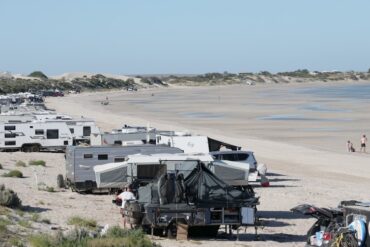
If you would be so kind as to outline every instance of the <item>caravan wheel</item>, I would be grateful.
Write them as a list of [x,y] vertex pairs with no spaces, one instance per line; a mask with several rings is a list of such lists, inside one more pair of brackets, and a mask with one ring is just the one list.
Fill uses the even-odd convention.
[[57,177],[57,184],[58,188],[65,188],[66,186],[65,187],[65,182],[62,174],[58,174]]
[[39,152],[40,150],[40,146],[36,144],[32,144],[30,145],[23,145],[21,149],[21,151],[26,152]]
[[23,145],[21,149],[22,152],[31,152],[30,147],[31,146]]
[[32,145],[31,147],[30,145],[30,149],[31,151],[29,152],[39,152],[40,150],[40,146],[38,145]]

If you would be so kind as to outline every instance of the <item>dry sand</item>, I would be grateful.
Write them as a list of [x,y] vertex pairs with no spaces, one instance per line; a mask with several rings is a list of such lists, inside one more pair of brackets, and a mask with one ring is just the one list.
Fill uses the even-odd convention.
[[[347,138],[352,139],[356,147],[362,133],[369,133],[369,101],[363,100],[360,105],[348,103],[348,99],[313,96],[294,91],[312,87],[318,88],[335,87],[329,84],[315,84],[295,84],[284,85],[230,86],[183,88],[166,88],[135,92],[119,92],[87,93],[59,98],[47,98],[47,105],[61,113],[94,118],[102,129],[108,130],[122,126],[123,124],[144,125],[148,123],[152,126],[163,129],[186,130],[211,136],[234,144],[241,145],[244,149],[253,150],[259,162],[267,164],[271,183],[269,188],[255,188],[261,199],[260,212],[265,228],[259,231],[262,241],[253,241],[253,229],[249,228],[241,237],[242,241],[237,242],[225,239],[205,240],[195,240],[187,242],[177,242],[173,240],[157,240],[164,246],[254,246],[303,246],[306,232],[314,220],[290,213],[289,209],[301,203],[311,203],[324,207],[336,206],[339,201],[351,199],[368,200],[368,188],[370,184],[370,154],[347,153],[344,146]],[[25,204],[46,209],[41,213],[52,220],[51,221],[65,226],[67,218],[72,215],[90,216],[98,220],[99,224],[115,224],[118,220],[118,210],[110,202],[111,196],[80,195],[69,191],[53,193],[35,191],[33,187],[32,171],[28,168],[23,168],[29,178],[18,180],[0,178],[10,187],[18,191]],[[44,178],[47,184],[56,184],[56,174],[61,173],[64,165],[63,155],[57,154],[34,154],[14,153],[1,155],[1,163],[5,163],[5,168],[10,168],[15,160],[36,158],[47,160],[49,167],[45,168]],[[108,95],[110,104],[106,106],[100,104]],[[41,200],[48,204],[39,206]],[[270,120],[277,117],[283,120]]]

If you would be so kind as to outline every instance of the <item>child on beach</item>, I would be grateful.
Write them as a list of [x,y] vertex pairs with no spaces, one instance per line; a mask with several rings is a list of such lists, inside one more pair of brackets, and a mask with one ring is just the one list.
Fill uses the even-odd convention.
[[347,142],[347,151],[350,152],[355,152],[355,150],[353,146],[353,144],[349,139]]

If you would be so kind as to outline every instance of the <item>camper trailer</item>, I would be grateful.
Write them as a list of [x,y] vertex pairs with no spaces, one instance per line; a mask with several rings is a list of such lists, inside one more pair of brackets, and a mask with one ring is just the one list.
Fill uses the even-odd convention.
[[215,162],[212,156],[208,154],[180,154],[164,154],[142,155],[129,155],[125,161],[117,163],[108,163],[103,165],[95,166],[94,169],[96,177],[96,181],[98,188],[119,188],[125,185],[130,185],[134,183],[146,183],[152,181],[157,174],[160,173],[171,172],[176,174],[181,172],[186,178],[195,167],[199,161],[203,163],[215,174],[229,184],[235,186],[248,186],[249,170],[248,165],[238,163],[228,164],[219,161]]
[[[136,195],[137,199],[127,201],[124,209],[125,217],[132,227],[141,227],[148,232],[163,232],[163,235],[172,236],[179,234],[188,235],[188,230],[195,233],[216,236],[220,225],[229,225],[229,229],[236,229],[240,226],[257,226],[256,212],[259,201],[250,185],[242,186],[231,185],[232,179],[227,182],[223,179],[228,174],[234,176],[244,174],[244,180],[249,176],[243,169],[227,166],[220,174],[214,168],[219,166],[213,163],[212,155],[202,154],[177,154],[169,155],[160,154],[156,155],[130,155],[125,162],[94,166],[98,187],[110,187],[115,186],[119,187],[129,185]],[[177,231],[181,227],[181,234]]]
[[69,146],[66,151],[66,182],[72,189],[80,192],[96,190],[95,174],[93,168],[97,165],[111,163],[122,162],[126,160],[128,155],[139,154],[169,153],[182,153],[182,150],[161,145],[156,145],[146,144],[144,145],[122,146]]
[[14,122],[10,121],[8,122],[0,122],[0,150],[21,150],[25,152],[37,152],[42,150],[57,151],[65,150],[66,146],[73,144],[73,138],[67,125],[63,122]]
[[133,228],[140,227],[149,233],[157,232],[169,237],[173,237],[177,235],[178,239],[186,239],[188,235],[199,235],[216,236],[221,225],[229,226],[230,234],[232,229],[236,230],[241,226],[251,226],[255,227],[257,233],[258,218],[256,217],[257,207],[260,198],[256,196],[252,188],[246,189],[235,187],[228,184],[209,170],[203,162],[194,160],[195,164],[189,174],[185,176],[181,173],[176,174],[169,172],[165,172],[156,176],[151,182],[144,186],[140,186],[137,192],[137,200],[130,200],[125,203],[124,211],[126,220]]
[[155,136],[156,136],[155,132],[149,133],[151,132],[145,133],[146,132],[134,133],[125,133],[118,132],[114,133],[92,133],[90,137],[90,141],[91,145],[95,146],[106,145],[117,145],[122,146],[135,144],[138,145],[138,144],[151,143],[151,144],[155,143]]
[[156,136],[159,134],[168,134],[173,132],[169,131],[156,130],[155,128],[137,127],[124,126],[122,129],[116,129],[111,132],[99,133],[93,133],[90,138],[91,144],[95,146],[100,145],[124,145],[152,144],[156,144]]

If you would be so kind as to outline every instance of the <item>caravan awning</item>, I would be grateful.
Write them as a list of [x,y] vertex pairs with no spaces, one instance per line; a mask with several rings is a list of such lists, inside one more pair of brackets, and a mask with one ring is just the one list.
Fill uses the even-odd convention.
[[235,151],[242,149],[240,148],[242,147],[238,146],[223,142],[212,138],[208,137],[208,141],[209,149],[210,152],[217,151],[219,151],[221,147],[222,146],[223,146],[228,149]]

